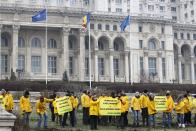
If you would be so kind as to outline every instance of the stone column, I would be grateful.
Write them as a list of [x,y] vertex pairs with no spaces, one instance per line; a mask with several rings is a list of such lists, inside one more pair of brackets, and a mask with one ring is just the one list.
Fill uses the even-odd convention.
[[163,83],[163,79],[162,66],[162,59],[161,55],[162,55],[160,51],[158,54],[158,71],[160,83]]
[[179,68],[178,73],[179,71],[179,78],[178,79],[180,80],[178,80],[181,85],[182,81],[182,72],[181,63],[182,65],[181,60],[181,56],[179,56],[178,66]]
[[62,72],[62,76],[65,71],[67,72],[68,81],[69,79],[69,40],[68,36],[69,38],[69,33],[70,29],[68,28],[63,27],[62,32],[62,51],[63,49],[62,54],[62,70],[61,74]]
[[95,51],[94,58],[94,68],[95,68],[94,72],[94,76],[95,82],[98,82],[98,60],[97,51]]
[[13,72],[16,72],[18,60],[18,34],[20,26],[16,25],[13,25],[13,40],[12,44],[13,42],[12,47],[12,56],[11,61],[12,59],[11,63],[11,67],[13,70]]
[[113,49],[110,49],[110,54],[109,59],[110,63],[109,61],[110,65],[109,68],[110,66],[110,82],[114,82],[114,73],[113,60]]
[[128,83],[129,83],[129,69],[128,66],[129,68],[128,57],[128,52],[126,52],[125,55],[125,82]]
[[146,52],[144,52],[144,73],[146,76],[147,78],[149,75],[148,72],[149,74],[148,67],[148,53]]
[[192,84],[195,84],[195,74],[194,65],[194,61],[193,60],[194,56],[191,56],[191,78]]
[[85,73],[85,33],[82,31],[80,31],[80,42],[79,46],[80,44],[79,53],[79,62],[78,67],[79,65],[78,70],[79,68],[78,73],[79,77],[79,81],[84,81]]

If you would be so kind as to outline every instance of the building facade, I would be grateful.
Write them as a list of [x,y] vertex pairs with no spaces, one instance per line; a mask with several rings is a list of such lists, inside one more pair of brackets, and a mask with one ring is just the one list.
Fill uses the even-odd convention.
[[[89,51],[88,40],[89,42],[88,32],[81,27],[82,18],[87,12],[91,12],[90,36],[91,46],[91,80],[97,82],[107,82],[146,83],[150,82],[167,83],[177,82],[180,83],[195,83],[196,75],[196,61],[195,57],[196,31],[194,8],[196,3],[191,0],[186,0],[186,2],[179,0],[86,0],[2,0],[0,3],[0,23],[1,45],[1,72],[0,79],[5,79],[11,76],[11,68],[15,72],[18,79],[45,80],[47,75],[49,80],[62,80],[65,70],[70,81],[89,81]],[[31,17],[47,6],[48,11],[47,30],[47,41],[45,36],[46,32],[46,22],[32,22]],[[119,24],[127,15],[131,15],[131,25],[126,28],[125,32],[121,32]]]

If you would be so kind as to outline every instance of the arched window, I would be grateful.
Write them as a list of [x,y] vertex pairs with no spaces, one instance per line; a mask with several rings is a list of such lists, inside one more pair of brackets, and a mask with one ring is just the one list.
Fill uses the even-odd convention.
[[104,45],[102,41],[100,41],[99,40],[98,45],[99,50],[104,50]]
[[34,48],[41,48],[41,42],[39,38],[36,37],[32,39],[31,43],[31,47]]
[[18,40],[18,48],[24,48],[25,46],[25,41],[23,37],[19,37]]
[[148,49],[153,50],[157,49],[156,48],[156,43],[154,39],[151,39],[148,44]]
[[115,51],[119,51],[119,44],[115,42],[114,43],[114,49]]
[[6,36],[2,36],[1,39],[1,46],[4,47],[8,47],[8,38]]
[[56,40],[52,39],[51,38],[48,42],[48,48],[52,49],[53,48],[57,48],[57,45]]

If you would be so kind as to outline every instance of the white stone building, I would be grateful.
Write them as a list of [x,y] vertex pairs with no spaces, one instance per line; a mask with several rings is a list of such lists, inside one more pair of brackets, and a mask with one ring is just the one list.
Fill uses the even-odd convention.
[[[196,61],[195,57],[196,49],[196,36],[195,13],[196,2],[192,0],[164,0],[0,0],[0,7],[1,61],[1,72],[0,79],[4,79],[11,76],[11,68],[15,73],[17,69],[23,72],[19,74],[21,79],[40,80],[44,80],[46,76],[46,62],[48,65],[48,80],[61,80],[64,72],[66,71],[70,81],[89,81],[88,33],[83,30],[81,25],[83,16],[89,11],[91,12],[91,73],[92,71],[91,80],[97,82],[101,81],[110,82],[125,82],[129,83],[150,82],[170,83],[174,82],[185,83],[195,83],[196,75]],[[30,18],[40,10],[44,8],[47,4],[48,12],[48,27],[47,52],[46,54],[45,22],[32,22]],[[119,27],[120,23],[127,15],[131,15],[131,25],[127,27],[125,32],[121,32]]]

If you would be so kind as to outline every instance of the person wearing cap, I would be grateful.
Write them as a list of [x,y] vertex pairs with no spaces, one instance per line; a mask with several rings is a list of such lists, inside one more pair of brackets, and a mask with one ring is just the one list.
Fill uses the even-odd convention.
[[23,123],[28,126],[29,126],[29,118],[32,111],[32,109],[29,96],[30,96],[30,94],[28,90],[27,89],[24,93],[24,94],[20,99],[20,110],[22,111],[23,119]]
[[14,103],[12,94],[7,90],[2,89],[3,101],[3,106],[6,111],[12,113],[12,111],[14,107]]
[[148,123],[151,128],[151,126],[155,127],[155,114],[157,113],[155,108],[154,95],[155,94],[151,93],[149,95],[149,99],[147,101],[148,117]]
[[184,119],[184,114],[185,104],[183,100],[183,96],[181,96],[177,98],[176,102],[175,109],[177,116],[178,127],[182,127],[185,128]]
[[134,119],[133,124],[133,126],[139,126],[139,117],[141,109],[141,101],[139,92],[136,92],[135,95],[131,100],[131,108],[133,112]]
[[39,100],[37,100],[36,105],[36,113],[37,113],[39,117],[38,124],[38,128],[41,128],[42,120],[44,117],[44,128],[47,128],[48,124],[47,126],[47,117],[48,119],[47,113],[46,104],[49,103],[53,102],[53,99],[49,99],[45,98],[42,96],[41,95]]
[[171,114],[175,106],[174,103],[172,96],[170,95],[170,91],[167,91],[166,94],[166,109],[167,110],[163,111],[163,119],[162,123],[163,125],[162,124],[163,128],[165,128],[167,124],[168,128],[171,128],[172,118]]
[[144,90],[140,98],[141,100],[141,104],[142,114],[141,112],[142,118],[143,126],[147,126],[148,124],[148,110],[147,106],[148,98],[148,94],[147,96],[148,91],[146,90]]

